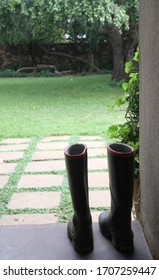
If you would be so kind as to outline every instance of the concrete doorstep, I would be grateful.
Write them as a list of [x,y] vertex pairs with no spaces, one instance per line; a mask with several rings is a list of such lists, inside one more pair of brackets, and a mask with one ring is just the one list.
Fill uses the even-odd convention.
[[3,260],[151,260],[152,258],[150,254],[141,229],[139,222],[134,221],[132,225],[134,233],[134,249],[132,252],[122,253],[114,249],[111,242],[103,237],[99,230],[98,223],[93,223],[94,249],[91,253],[87,254],[79,254],[75,252],[72,246],[71,242],[67,236],[67,224],[33,225],[10,226],[0,227],[0,259]]

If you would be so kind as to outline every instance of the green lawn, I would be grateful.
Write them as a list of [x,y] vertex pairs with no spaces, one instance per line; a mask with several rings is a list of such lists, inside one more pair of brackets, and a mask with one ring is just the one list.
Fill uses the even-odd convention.
[[121,87],[111,85],[109,75],[93,75],[91,76],[74,76],[47,78],[1,78],[0,81],[0,137],[24,137],[33,136],[62,135],[66,134],[75,135],[86,134],[90,135],[97,134],[105,134],[109,125],[123,121],[124,113],[123,111],[109,111],[106,106],[112,104],[114,99],[121,95],[122,91]]

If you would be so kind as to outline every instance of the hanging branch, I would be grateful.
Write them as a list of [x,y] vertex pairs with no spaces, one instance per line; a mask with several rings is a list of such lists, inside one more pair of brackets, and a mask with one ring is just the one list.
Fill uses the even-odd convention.
[[[48,51],[44,46],[38,44],[38,46],[42,51],[48,55],[62,56],[76,61],[80,61],[90,66],[90,61],[77,56],[75,56],[61,52],[52,51]],[[101,71],[98,67],[93,64],[93,66],[91,63],[91,68],[96,71],[98,72],[102,72]]]

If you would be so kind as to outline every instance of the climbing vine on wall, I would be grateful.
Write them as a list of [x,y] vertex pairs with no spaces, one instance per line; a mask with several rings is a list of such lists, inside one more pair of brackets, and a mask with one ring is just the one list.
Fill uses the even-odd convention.
[[109,137],[117,139],[117,141],[131,145],[134,149],[136,153],[135,162],[135,174],[138,179],[139,175],[139,69],[138,71],[139,65],[139,49],[138,47],[136,51],[132,62],[130,61],[125,64],[125,71],[129,76],[128,82],[124,82],[122,85],[124,92],[122,97],[115,100],[115,104],[110,106],[110,109],[113,109],[115,105],[116,106],[120,107],[124,105],[126,105],[126,110],[125,119],[126,121],[122,124],[112,125],[108,130]]

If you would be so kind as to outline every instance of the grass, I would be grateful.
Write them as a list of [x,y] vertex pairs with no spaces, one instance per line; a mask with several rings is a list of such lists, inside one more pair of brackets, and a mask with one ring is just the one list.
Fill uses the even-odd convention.
[[1,106],[0,115],[0,137],[23,137],[55,135],[62,135],[66,134],[71,135],[76,135],[85,134],[89,135],[106,133],[107,128],[112,124],[122,122],[125,113],[121,111],[109,111],[106,106],[112,104],[114,99],[121,95],[122,91],[121,87],[111,85],[109,75],[92,75],[90,76],[74,76],[47,78],[0,78],[0,102]]

